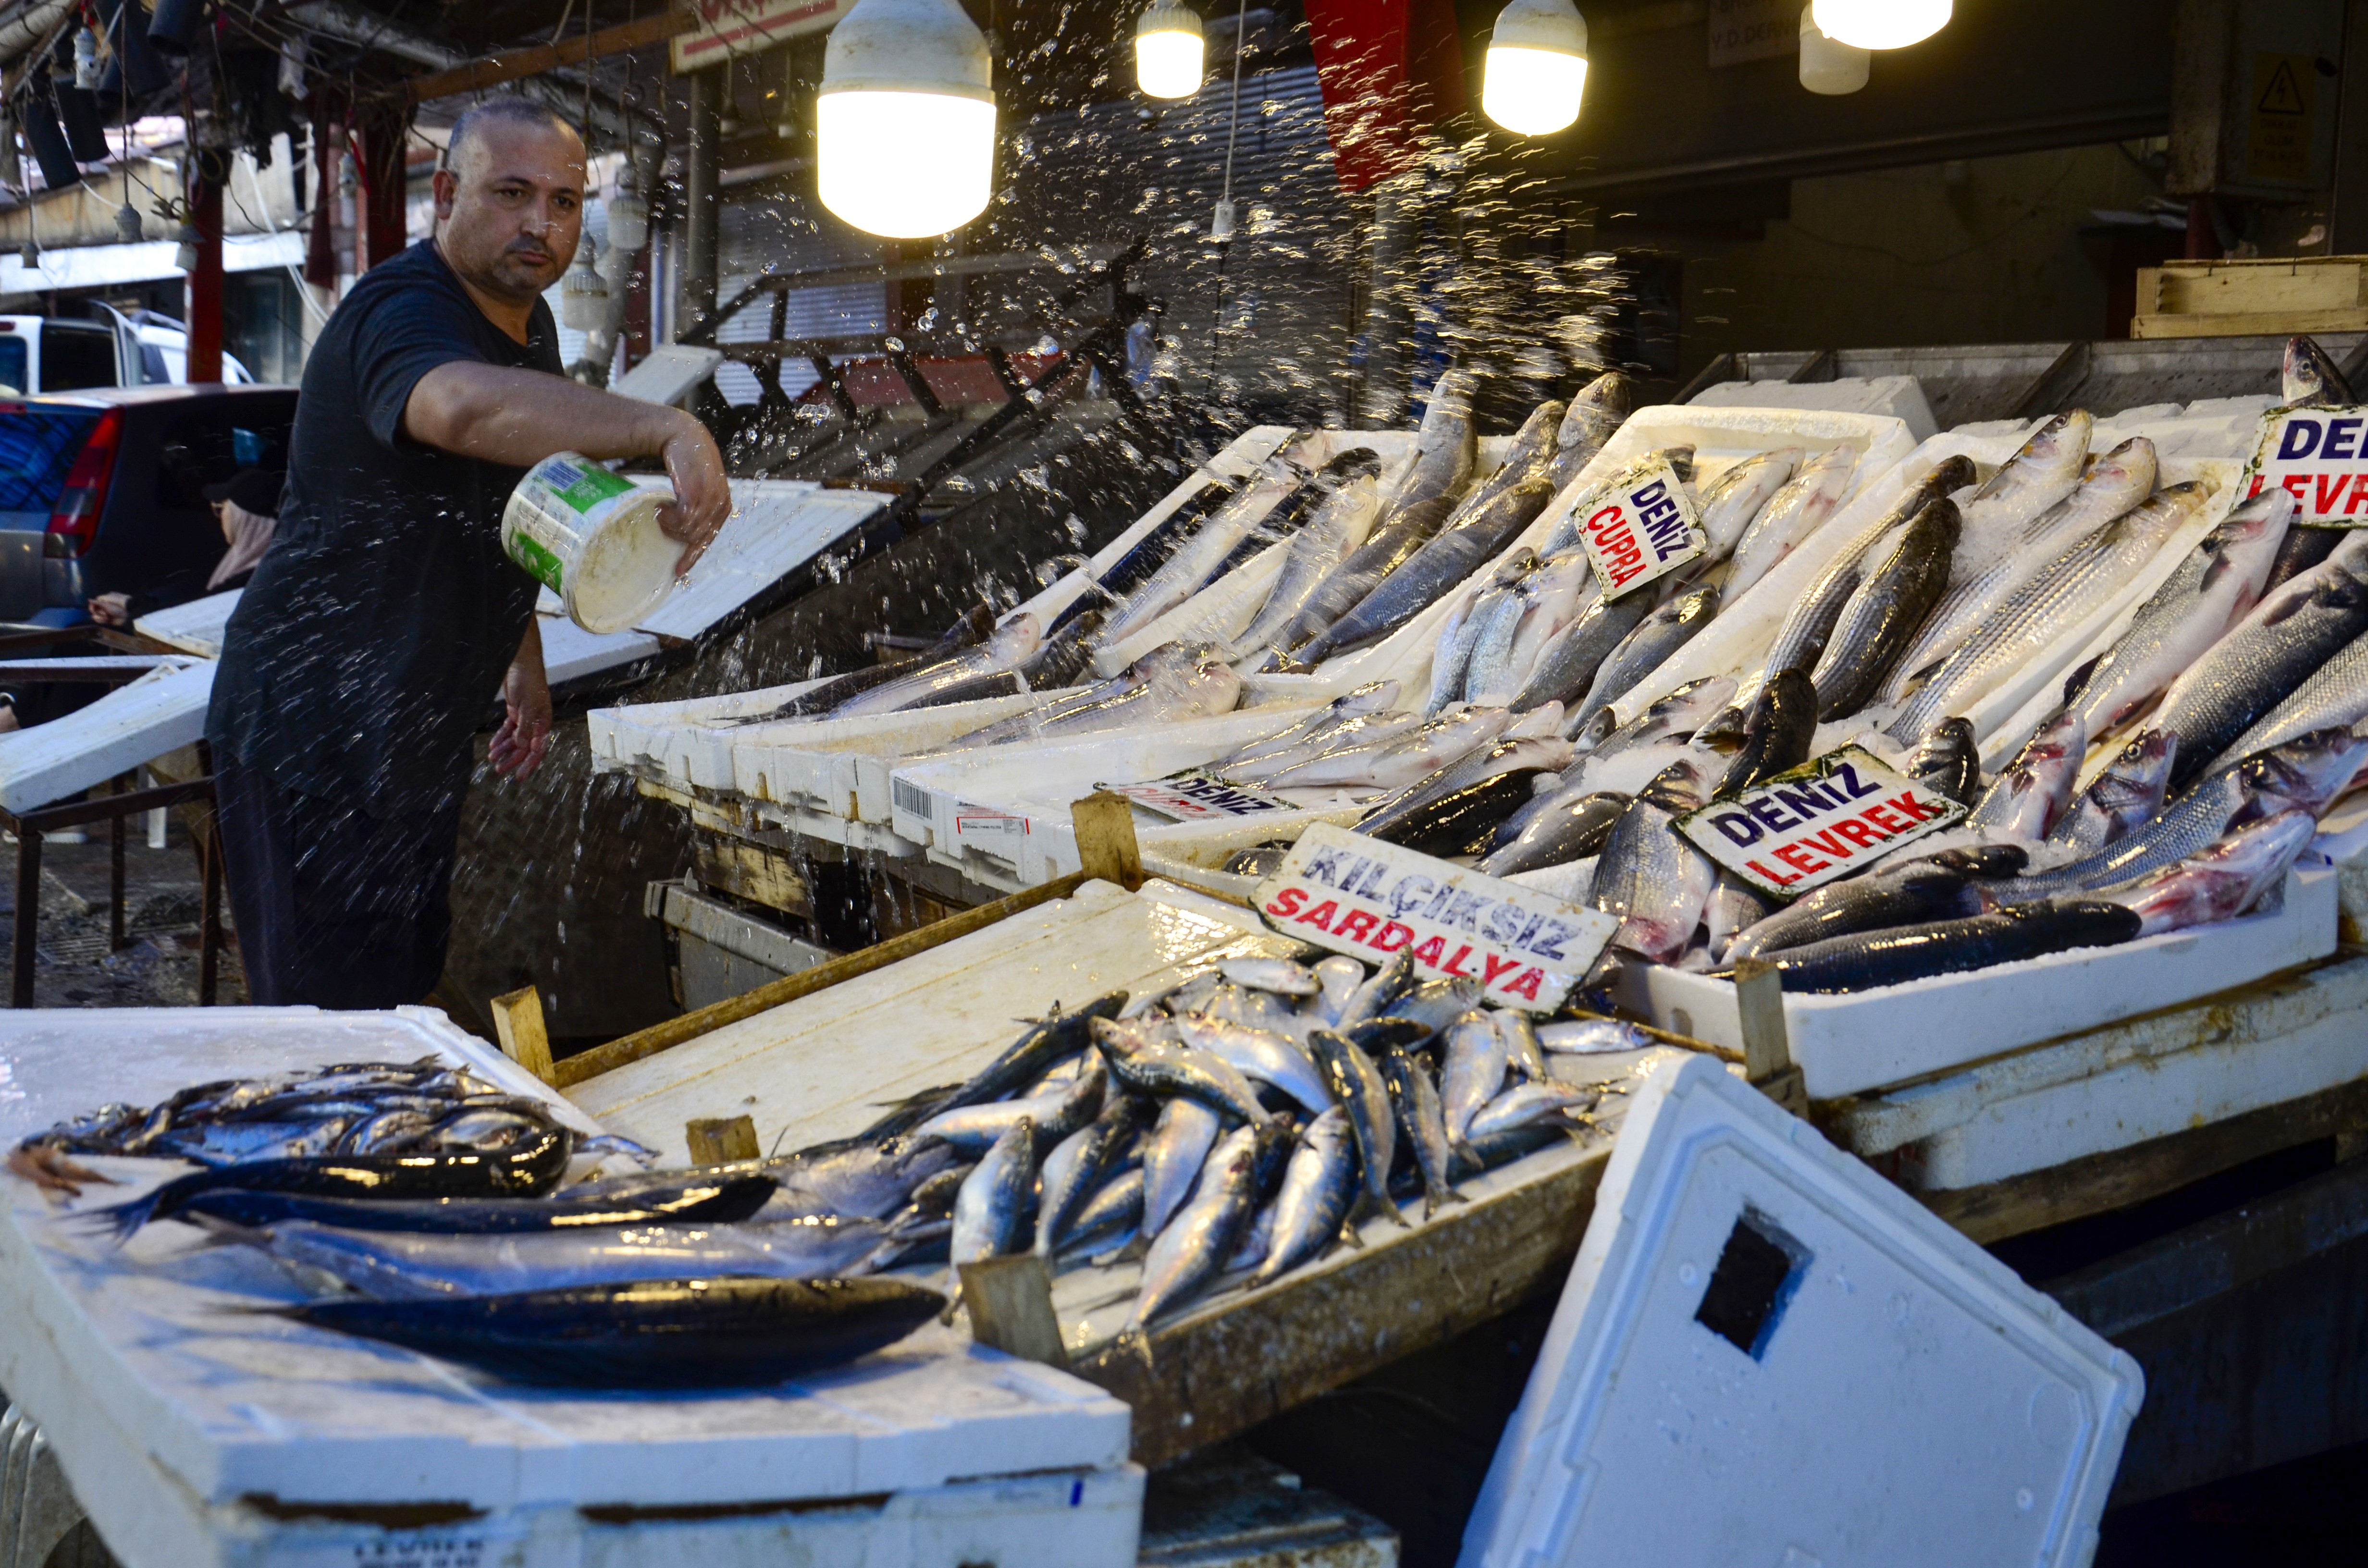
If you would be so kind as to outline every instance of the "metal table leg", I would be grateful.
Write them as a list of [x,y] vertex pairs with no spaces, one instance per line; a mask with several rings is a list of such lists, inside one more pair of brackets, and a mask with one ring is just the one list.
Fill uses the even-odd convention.
[[200,1006],[214,1006],[217,994],[217,973],[222,937],[220,913],[222,873],[219,812],[209,804],[202,856],[202,914],[199,1000]]
[[35,960],[39,911],[42,833],[20,820],[17,824],[18,842],[17,903],[15,921],[12,1007],[23,1009],[34,1006]]
[[[125,872],[126,832],[124,816],[118,814],[109,818],[110,846],[110,952],[120,952],[126,945]],[[110,784],[109,795],[120,797],[125,790],[125,777],[118,776]]]

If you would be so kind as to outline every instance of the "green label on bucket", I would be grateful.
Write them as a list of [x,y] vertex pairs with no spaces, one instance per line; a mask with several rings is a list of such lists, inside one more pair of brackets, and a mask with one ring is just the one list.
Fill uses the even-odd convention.
[[552,461],[546,464],[541,477],[557,498],[582,515],[606,501],[632,492],[635,486],[629,481],[595,465],[579,468],[571,463]]
[[514,533],[509,540],[509,552],[514,562],[554,592],[564,592],[564,567],[559,558],[539,543],[521,533]]

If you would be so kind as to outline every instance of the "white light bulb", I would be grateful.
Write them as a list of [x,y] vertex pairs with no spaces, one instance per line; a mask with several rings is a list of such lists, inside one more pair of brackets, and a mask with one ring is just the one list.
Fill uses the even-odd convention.
[[1803,8],[1799,31],[1799,81],[1807,91],[1825,96],[1842,96],[1857,92],[1867,86],[1871,74],[1871,51],[1829,39],[1818,27],[1814,19],[1814,4]]
[[605,324],[609,296],[607,284],[593,265],[593,247],[587,240],[579,249],[575,261],[562,280],[563,324],[573,331],[588,333]]
[[996,118],[985,39],[953,0],[860,0],[831,34],[815,110],[819,193],[826,208],[858,229],[888,237],[918,238],[945,233],[978,215],[992,194]]
[[1887,50],[1910,46],[1935,34],[1951,20],[1953,0],[1813,0],[1813,12],[1817,28],[1830,40],[1863,50]]
[[637,253],[648,242],[648,205],[637,195],[621,193],[607,204],[609,245],[614,252]]
[[1554,134],[1575,122],[1580,110],[1588,68],[1586,25],[1570,0],[1512,0],[1499,15],[1486,56],[1481,105],[1490,119],[1519,135]]
[[1139,18],[1134,40],[1138,85],[1147,96],[1166,99],[1190,98],[1200,90],[1205,75],[1205,29],[1198,14],[1186,6],[1164,3],[1148,6]]

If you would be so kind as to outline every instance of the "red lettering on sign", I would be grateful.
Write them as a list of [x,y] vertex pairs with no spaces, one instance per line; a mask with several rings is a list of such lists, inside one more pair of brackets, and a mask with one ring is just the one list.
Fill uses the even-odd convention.
[[1542,970],[1531,966],[1506,985],[1506,994],[1518,995],[1533,1002],[1538,999],[1538,990],[1543,977]]
[[1320,929],[1329,932],[1330,928],[1329,922],[1338,915],[1337,901],[1326,900],[1298,918],[1299,923],[1315,924]]
[[1352,910],[1341,918],[1333,934],[1346,940],[1364,941],[1380,923],[1380,916],[1372,912],[1361,910]]
[[1832,829],[1816,835],[1804,835],[1799,840],[1799,844],[1816,848],[1839,860],[1846,860],[1851,858],[1851,850]]
[[1776,847],[1773,852],[1775,857],[1805,874],[1811,874],[1827,869],[1828,862],[1809,860],[1799,845],[1789,844]]
[[1297,914],[1304,904],[1305,895],[1304,890],[1294,887],[1286,887],[1278,893],[1274,902],[1265,907],[1265,913],[1282,918],[1288,918]]
[[2315,515],[2325,516],[2333,514],[2336,505],[2342,497],[2349,476],[2340,472],[2334,473],[2319,476],[2317,483],[2317,502]]
[[1493,985],[1499,975],[1519,966],[1520,960],[1484,955],[1484,988]]
[[1834,835],[1848,839],[1850,843],[1861,848],[1876,846],[1883,842],[1882,838],[1862,823],[1854,819],[1839,822],[1830,832]]
[[1755,858],[1747,862],[1748,868],[1768,881],[1780,886],[1788,886],[1801,880],[1799,876],[1791,876],[1766,867]]
[[2282,485],[2295,496],[2298,503],[2306,504],[2308,498],[2309,476],[2305,474],[2286,475],[2281,482]]
[[1466,973],[1459,966],[1463,960],[1470,955],[1472,949],[1468,943],[1460,947],[1452,957],[1440,966],[1445,972],[1462,977]]
[[2364,472],[2354,476],[2344,508],[2345,516],[2355,516],[2362,506],[2368,503],[2368,472]]
[[1444,937],[1438,936],[1433,936],[1423,942],[1412,954],[1414,960],[1427,967],[1437,968],[1444,950]]
[[1886,802],[1887,806],[1905,814],[1910,824],[1940,818],[1943,813],[1940,808],[1924,804],[1910,792]]
[[[1411,928],[1394,920],[1384,924],[1380,931],[1372,939],[1371,945],[1383,953],[1394,953],[1412,940],[1415,934]],[[1395,933],[1395,940],[1391,938]]]
[[1861,814],[1861,819],[1878,828],[1886,837],[1905,832],[1910,824],[1893,816],[1887,805],[1879,803],[1866,808]]

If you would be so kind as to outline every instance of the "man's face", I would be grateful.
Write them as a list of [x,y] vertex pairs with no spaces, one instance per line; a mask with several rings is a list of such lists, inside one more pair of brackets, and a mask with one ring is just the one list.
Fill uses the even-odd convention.
[[584,149],[575,134],[560,127],[496,121],[472,134],[458,166],[438,172],[434,182],[438,243],[446,260],[462,278],[484,292],[517,304],[529,304],[559,278],[575,257],[580,236],[586,177]]

